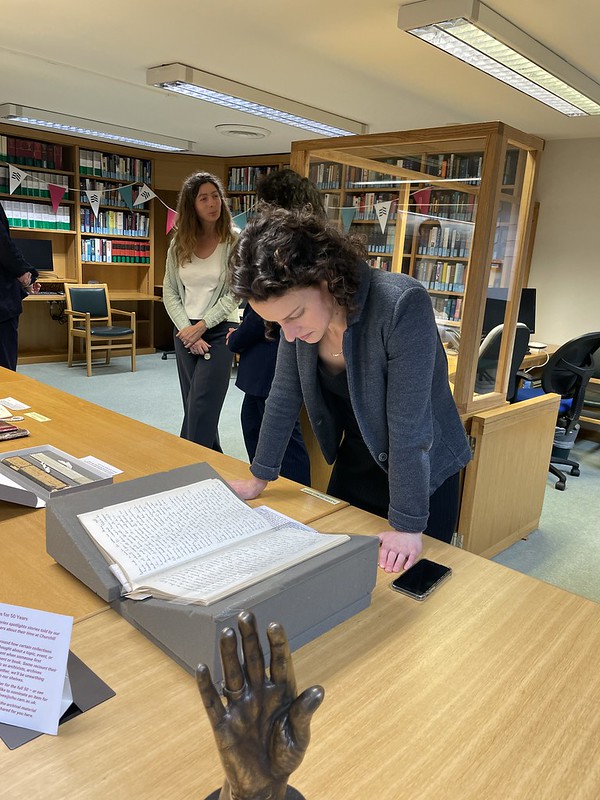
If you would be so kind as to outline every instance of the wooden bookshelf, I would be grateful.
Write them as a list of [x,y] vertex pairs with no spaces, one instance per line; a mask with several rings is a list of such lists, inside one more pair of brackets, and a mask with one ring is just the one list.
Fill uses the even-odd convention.
[[[43,273],[42,284],[101,282],[108,284],[111,297],[137,313],[139,354],[154,351],[154,200],[136,207],[131,211],[117,189],[132,184],[132,201],[143,184],[153,187],[154,153],[35,130],[8,124],[0,124],[0,200],[8,214],[12,238],[40,238],[52,241],[53,274]],[[66,359],[66,327],[51,316],[49,303],[63,300],[62,294],[26,298],[19,332],[19,358],[22,363]],[[8,164],[14,164],[28,176],[11,196],[9,192]],[[54,213],[46,183],[58,184],[69,190]],[[84,191],[102,191],[102,197],[96,217]],[[51,314],[58,316],[54,307]]]
[[[329,183],[320,190],[338,193],[339,206],[334,215],[341,223],[343,209],[358,209],[349,228],[366,242],[371,265],[410,274],[427,287],[440,327],[460,332],[460,351],[456,373],[455,398],[462,416],[504,404],[506,385],[520,293],[524,279],[523,263],[530,239],[533,188],[539,151],[543,149],[543,141],[499,123],[478,124],[297,142],[292,145],[291,167],[315,180],[315,176],[338,176],[339,190]],[[486,298],[492,290],[507,294],[506,329],[495,391],[486,395],[474,396],[473,387]],[[391,202],[384,233],[375,212],[377,203]]]

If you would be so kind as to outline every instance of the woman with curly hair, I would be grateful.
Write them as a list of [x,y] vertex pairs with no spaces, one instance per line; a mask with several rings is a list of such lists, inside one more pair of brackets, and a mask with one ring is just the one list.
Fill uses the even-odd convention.
[[174,342],[184,413],[181,437],[221,452],[218,431],[218,422],[228,387],[231,367],[231,355],[225,341],[230,325],[238,322],[237,303],[226,287],[227,261],[238,234],[225,201],[224,191],[218,177],[200,171],[191,175],[185,180],[179,195],[177,210],[177,226],[167,254],[163,293],[165,307],[175,327]]
[[459,474],[470,458],[470,448],[449,388],[446,357],[438,335],[430,299],[423,286],[407,275],[373,270],[365,263],[363,247],[314,214],[277,209],[262,215],[245,228],[230,261],[230,288],[237,297],[248,300],[260,316],[281,326],[282,334],[275,377],[267,403],[250,479],[231,483],[244,499],[255,498],[279,473],[282,455],[303,401],[325,459],[334,465],[328,491],[360,508],[388,518],[391,529],[380,534],[379,566],[392,573],[412,566],[422,550],[422,533],[450,542],[458,513]]

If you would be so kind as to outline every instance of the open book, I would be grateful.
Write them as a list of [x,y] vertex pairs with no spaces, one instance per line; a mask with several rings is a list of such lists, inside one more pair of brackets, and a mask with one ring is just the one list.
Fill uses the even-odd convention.
[[78,515],[81,522],[108,561],[111,569],[123,587],[123,594],[132,599],[142,599],[149,596],[182,602],[207,605],[340,544],[350,538],[344,534],[321,534],[266,507],[252,509],[241,500],[219,479],[208,479],[197,483]]

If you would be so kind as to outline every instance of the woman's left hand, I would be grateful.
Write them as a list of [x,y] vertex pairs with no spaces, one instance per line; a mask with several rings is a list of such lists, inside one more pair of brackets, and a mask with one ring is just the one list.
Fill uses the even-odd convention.
[[380,542],[379,567],[388,572],[399,572],[407,569],[415,563],[422,550],[422,534],[389,530],[378,534]]
[[191,349],[191,346],[195,344],[199,341],[206,331],[207,327],[204,321],[200,320],[198,323],[181,329],[176,335],[181,341],[184,346]]

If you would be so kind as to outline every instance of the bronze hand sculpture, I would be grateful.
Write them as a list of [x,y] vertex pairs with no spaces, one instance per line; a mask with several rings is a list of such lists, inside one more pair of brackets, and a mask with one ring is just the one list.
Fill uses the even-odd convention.
[[310,739],[310,723],[312,716],[323,700],[324,689],[315,685],[298,695],[289,646],[283,626],[273,622],[266,628],[271,652],[269,678],[266,673],[265,663],[254,616],[251,612],[242,611],[237,619],[242,642],[243,664],[239,660],[235,630],[231,628],[223,629],[220,639],[220,650],[224,676],[223,691],[228,703],[224,706],[206,664],[199,664],[196,675],[198,687],[213,730],[226,777],[225,783],[218,795],[219,800],[285,800],[289,775],[301,764]]

